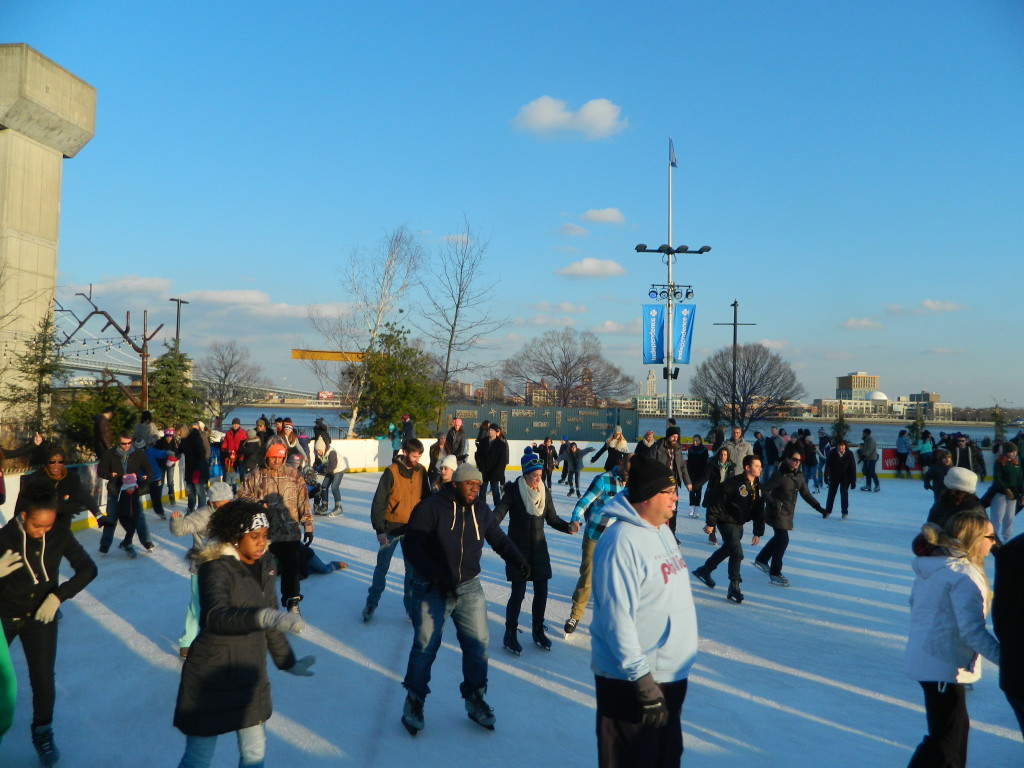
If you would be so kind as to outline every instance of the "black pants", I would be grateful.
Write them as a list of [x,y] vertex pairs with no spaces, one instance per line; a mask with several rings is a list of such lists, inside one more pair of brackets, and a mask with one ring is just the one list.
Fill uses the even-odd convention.
[[156,514],[162,518],[165,515],[162,502],[163,486],[161,482],[157,481],[150,483],[149,492],[153,510]]
[[1023,736],[1024,734],[1024,694],[1017,692],[1012,692],[1004,690],[1004,693],[1017,718]]
[[964,768],[966,764],[969,721],[965,700],[964,686],[954,683],[920,682],[924,694],[928,733],[917,748],[907,768]]
[[545,466],[542,470],[542,479],[544,484],[546,488],[551,489],[552,483],[552,468]]
[[57,632],[58,624],[56,620],[44,624],[34,619],[16,619],[3,616],[2,623],[6,641],[9,647],[15,637],[20,637],[26,660],[33,701],[33,726],[47,725],[52,723],[55,699],[55,677],[54,672],[57,644]]
[[[506,608],[506,628],[517,628],[522,605],[526,590],[527,581],[512,581],[510,594]],[[543,579],[532,580],[533,588],[532,625],[535,630],[543,625],[548,593],[548,579]]]
[[768,564],[770,575],[781,575],[783,558],[789,543],[789,531],[778,528],[773,528],[773,536],[762,549],[755,559],[759,562]]
[[742,543],[743,527],[739,525],[724,523],[719,523],[717,527],[722,537],[722,545],[707,560],[704,565],[711,572],[724,560],[728,557],[728,575],[730,581],[742,581],[740,573],[740,567],[743,557]]
[[633,682],[595,676],[595,689],[597,705],[596,727],[598,747],[598,768],[679,768],[684,747],[681,726],[681,712],[687,689],[687,680],[660,684],[667,706],[669,715],[667,724],[659,729],[641,726],[641,714]]
[[269,549],[278,561],[280,577],[280,586],[283,605],[288,599],[300,596],[299,575],[300,559],[302,543],[298,541],[281,541],[269,543]]
[[834,481],[829,483],[829,489],[825,508],[827,513],[832,514],[836,493],[839,492],[841,504],[841,513],[847,516],[849,509],[849,504],[848,500],[849,486],[845,483],[838,483]]
[[689,493],[689,505],[696,507],[700,507],[701,503],[701,496],[704,483],[692,483],[692,489]]

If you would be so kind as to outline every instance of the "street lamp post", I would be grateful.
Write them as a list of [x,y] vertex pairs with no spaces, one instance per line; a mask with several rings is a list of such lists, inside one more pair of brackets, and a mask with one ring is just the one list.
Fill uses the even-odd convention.
[[[677,254],[705,254],[712,249],[706,245],[696,250],[691,250],[685,245],[674,247],[664,244],[656,249],[650,249],[642,243],[635,246],[636,253],[661,253],[667,266],[667,283],[653,285],[649,294],[650,298],[663,298],[666,302],[666,323],[665,332],[666,366],[664,370],[664,376],[666,380],[666,419],[672,418],[672,381],[679,372],[673,369],[673,359],[674,355],[672,329],[673,319],[673,302],[684,297],[688,300],[693,297],[693,287],[689,285],[677,285],[673,282],[672,267]],[[668,232],[671,237],[671,218]]]
[[181,298],[170,298],[169,301],[177,303],[176,314],[176,322],[175,345],[175,353],[178,354],[180,350],[180,332],[181,306],[184,304],[189,304],[189,302]]

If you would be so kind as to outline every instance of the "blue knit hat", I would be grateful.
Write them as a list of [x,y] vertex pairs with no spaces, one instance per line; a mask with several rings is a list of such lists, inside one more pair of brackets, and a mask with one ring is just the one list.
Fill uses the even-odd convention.
[[529,450],[522,458],[520,463],[524,475],[530,472],[543,469],[544,463],[542,459],[536,454]]

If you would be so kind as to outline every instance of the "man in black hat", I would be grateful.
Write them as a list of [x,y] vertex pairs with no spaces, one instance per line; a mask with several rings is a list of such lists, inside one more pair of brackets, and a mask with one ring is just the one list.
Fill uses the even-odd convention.
[[[692,485],[686,466],[686,454],[679,442],[680,430],[679,426],[669,426],[665,437],[655,443],[650,452],[649,457],[667,467],[678,488],[686,488],[688,492],[692,490]],[[676,529],[676,517],[674,513],[669,522],[670,528],[674,535]]]
[[662,463],[641,459],[631,462],[626,490],[605,503],[600,513],[611,521],[595,546],[593,574],[594,617],[591,626],[591,666],[595,674],[598,754],[600,766],[679,766],[683,748],[681,711],[698,645],[697,624],[687,568],[666,524],[673,516],[679,493],[672,474]]

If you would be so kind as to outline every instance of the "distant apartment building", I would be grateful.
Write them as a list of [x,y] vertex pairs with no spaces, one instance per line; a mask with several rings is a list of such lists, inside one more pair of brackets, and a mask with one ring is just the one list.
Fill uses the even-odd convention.
[[836,400],[851,400],[855,401],[866,400],[869,394],[878,390],[879,382],[879,377],[858,371],[852,372],[845,376],[836,377]]
[[505,383],[499,379],[488,379],[483,382],[484,399],[491,402],[499,402],[503,400],[505,395]]
[[[706,404],[701,398],[689,397],[679,394],[673,394],[672,399],[673,418],[705,418],[710,415]],[[638,417],[664,417],[666,413],[666,395],[657,395],[652,397],[638,397],[635,404]]]

